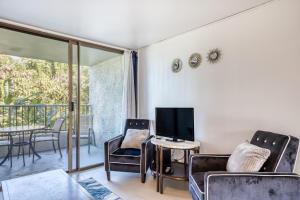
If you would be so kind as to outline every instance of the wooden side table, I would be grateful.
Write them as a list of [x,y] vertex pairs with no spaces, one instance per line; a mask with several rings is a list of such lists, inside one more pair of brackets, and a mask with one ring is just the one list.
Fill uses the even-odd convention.
[[[162,139],[152,138],[150,142],[156,146],[156,172],[157,186],[156,190],[162,194],[163,194],[163,179],[166,178],[182,181],[187,181],[188,179],[188,160],[190,153],[192,149],[195,153],[199,153],[200,147],[200,142],[198,141],[188,141],[178,142],[168,141],[164,139]],[[175,149],[184,150],[184,163],[174,163],[171,165],[176,165],[176,167],[174,167],[174,172],[172,175],[168,175],[163,173],[163,150],[165,149]]]

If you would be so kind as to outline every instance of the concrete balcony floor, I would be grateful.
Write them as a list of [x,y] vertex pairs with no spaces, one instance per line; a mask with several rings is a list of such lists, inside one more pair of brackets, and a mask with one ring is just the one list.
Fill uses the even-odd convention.
[[[58,150],[55,154],[53,150],[50,151],[38,152],[41,156],[41,160],[35,157],[35,161],[36,162],[32,163],[32,154],[30,158],[27,153],[25,156],[25,161],[26,165],[23,167],[23,160],[21,154],[20,157],[14,156],[12,161],[13,161],[12,167],[10,167],[10,161],[8,160],[2,165],[0,167],[0,181],[15,178],[22,176],[41,172],[49,170],[58,169],[67,169],[68,157],[67,153],[66,148],[62,148],[62,153],[63,157],[61,158]],[[84,145],[80,147],[80,161],[81,167],[83,167],[104,162],[104,147],[98,147],[91,145],[90,153],[88,153],[88,145]],[[77,149],[73,148],[73,168],[75,168],[75,160],[76,156],[75,155],[76,150]]]

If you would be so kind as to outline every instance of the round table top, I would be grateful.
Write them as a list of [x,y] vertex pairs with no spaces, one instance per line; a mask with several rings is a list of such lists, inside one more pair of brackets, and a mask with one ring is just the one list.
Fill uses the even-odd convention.
[[200,147],[200,141],[187,141],[177,142],[169,141],[163,138],[157,139],[159,138],[152,138],[151,141],[152,144],[163,147],[167,148],[176,149],[194,149]]
[[17,126],[2,128],[0,128],[0,133],[9,133],[24,132],[28,131],[41,130],[45,128],[45,126],[41,126],[37,125],[33,126],[29,126],[25,125],[26,126]]

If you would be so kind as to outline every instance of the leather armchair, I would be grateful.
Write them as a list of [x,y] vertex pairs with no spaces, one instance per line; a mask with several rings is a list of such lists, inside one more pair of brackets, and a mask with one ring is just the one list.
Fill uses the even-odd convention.
[[153,154],[154,146],[151,142],[151,138],[154,136],[149,136],[141,145],[141,149],[121,149],[120,147],[128,129],[149,129],[150,132],[149,120],[143,119],[127,119],[126,122],[124,131],[123,135],[118,136],[105,142],[105,168],[107,175],[107,179],[110,180],[110,172],[113,171],[140,173],[141,177],[141,182],[144,183],[146,179],[146,173],[153,159]]
[[193,200],[238,200],[242,199],[249,200],[294,200],[299,199],[300,193],[300,176],[293,174],[295,164],[299,145],[299,139],[292,136],[283,135],[264,131],[257,131],[254,135],[250,143],[254,144],[261,147],[271,149],[271,155],[262,168],[260,172],[254,173],[232,173],[226,172],[226,167],[228,159],[230,155],[206,154],[190,155],[189,172],[189,189],[192,194]]

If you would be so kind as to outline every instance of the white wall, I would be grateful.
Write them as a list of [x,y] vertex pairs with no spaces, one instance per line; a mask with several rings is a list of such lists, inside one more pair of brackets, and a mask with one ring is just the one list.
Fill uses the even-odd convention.
[[[196,138],[202,141],[201,152],[216,153],[230,153],[236,145],[246,140],[250,140],[255,131],[259,129],[294,135],[300,138],[300,11],[300,0],[276,0],[265,5],[227,19],[144,48],[139,50],[139,111],[140,117],[154,119],[155,107],[160,106],[195,107],[195,130]],[[206,60],[207,51],[216,47],[222,50],[223,56],[220,62],[216,64],[209,64]],[[195,52],[199,52],[204,59],[199,69],[191,69],[188,65],[188,57]],[[184,64],[182,71],[177,74],[171,72],[171,61],[177,57],[182,59]],[[300,164],[298,163],[297,172],[300,173]]]

